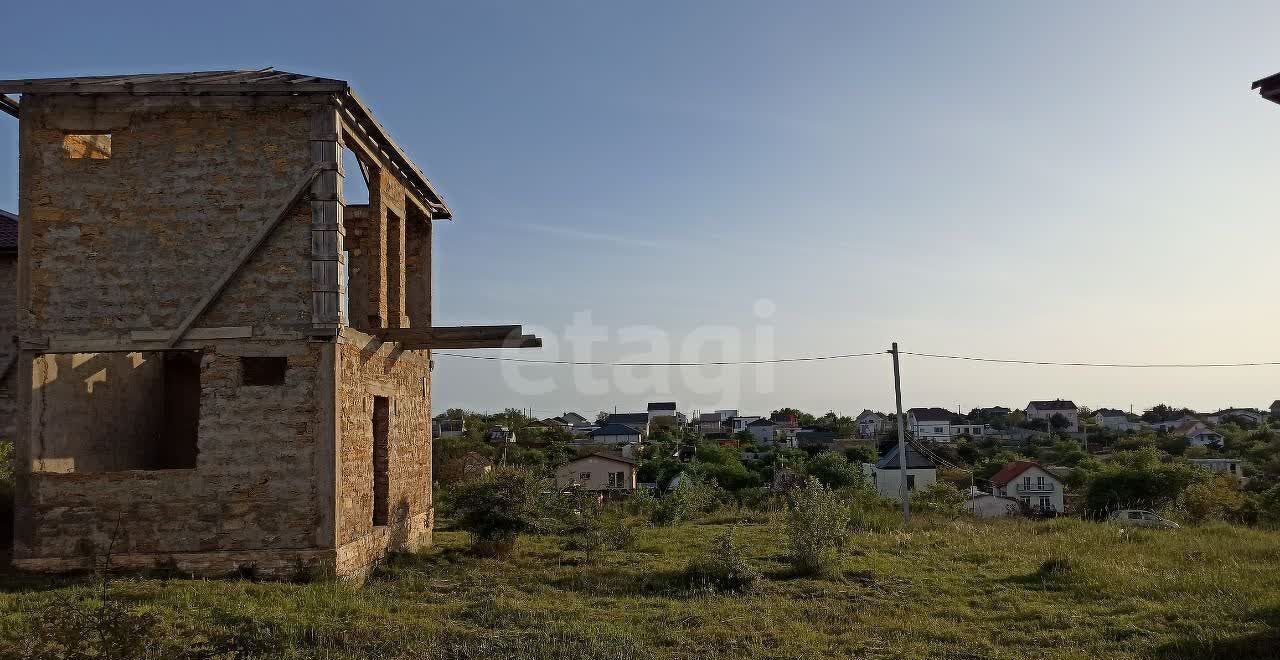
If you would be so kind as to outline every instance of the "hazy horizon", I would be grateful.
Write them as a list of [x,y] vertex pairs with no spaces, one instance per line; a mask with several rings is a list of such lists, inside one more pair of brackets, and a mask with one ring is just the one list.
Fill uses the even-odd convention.
[[[445,196],[458,219],[435,224],[435,324],[523,323],[548,339],[547,349],[510,351],[510,357],[594,361],[696,361],[878,352],[898,340],[903,350],[1029,360],[1162,363],[1280,361],[1275,283],[1280,230],[1268,197],[1280,172],[1280,108],[1248,90],[1250,81],[1280,71],[1280,48],[1270,31],[1277,4],[944,4],[901,7],[736,2],[455,6],[432,3],[381,9],[293,2],[188,6],[149,2],[122,6],[26,3],[11,8],[7,78],[263,67],[347,79]],[[569,411],[641,410],[647,401],[676,400],[684,410],[730,407],[758,414],[784,406],[849,414],[894,406],[888,357],[693,370],[580,368],[437,357],[432,408],[532,408],[542,417]],[[998,365],[904,357],[904,407],[1025,406],[1029,399],[1071,398],[1079,405],[1141,410],[1160,403],[1197,408],[1264,407],[1280,396],[1280,366],[1224,369],[1117,369]],[[16,207],[17,121],[0,115],[0,209]],[[587,354],[568,343],[585,314],[603,335]]]

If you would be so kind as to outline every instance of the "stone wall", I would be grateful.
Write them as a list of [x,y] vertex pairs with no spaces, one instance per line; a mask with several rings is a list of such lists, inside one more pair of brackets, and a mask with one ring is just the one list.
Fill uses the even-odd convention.
[[[431,483],[430,369],[426,351],[400,352],[393,344],[383,343],[349,329],[343,331],[337,350],[337,417],[339,438],[337,539],[339,572],[353,572],[364,566],[388,549],[415,547],[429,541],[432,514]],[[387,397],[390,401],[390,428],[388,448],[390,520],[388,526],[373,526],[373,396]]]
[[[22,229],[31,263],[25,314],[20,315],[20,334],[27,339],[54,334],[97,338],[134,330],[173,329],[228,266],[259,225],[272,216],[310,165],[308,108],[299,103],[284,106],[264,100],[252,105],[235,99],[213,100],[149,97],[134,100],[99,97],[83,100],[26,96],[20,128]],[[269,337],[310,325],[310,213],[307,204],[298,204],[197,324],[203,326],[254,325],[257,334]],[[69,158],[63,142],[67,132],[93,129],[111,132],[110,158]],[[81,105],[95,101],[92,113]]]
[[[263,559],[297,556],[296,551],[318,548],[316,530],[323,526],[324,475],[333,473],[324,463],[332,458],[316,443],[319,416],[317,383],[327,383],[321,370],[322,356],[333,347],[323,342],[244,345],[233,341],[208,346],[201,365],[201,411],[196,469],[181,470],[137,470],[91,473],[34,473],[29,476],[30,497],[17,530],[15,564],[25,568],[67,567],[82,559],[85,548],[105,548],[116,535],[115,552],[137,559],[189,561],[224,572],[234,570],[247,551],[264,550]],[[247,386],[240,384],[241,357],[245,354],[289,356],[284,386]]]

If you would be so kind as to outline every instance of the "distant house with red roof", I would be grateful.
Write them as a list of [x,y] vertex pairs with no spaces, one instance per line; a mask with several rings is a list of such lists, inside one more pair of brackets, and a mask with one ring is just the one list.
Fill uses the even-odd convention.
[[1057,477],[1037,463],[1030,461],[1016,461],[1007,465],[992,477],[992,495],[1000,497],[1014,497],[1028,508],[1060,513],[1064,512],[1064,486]]

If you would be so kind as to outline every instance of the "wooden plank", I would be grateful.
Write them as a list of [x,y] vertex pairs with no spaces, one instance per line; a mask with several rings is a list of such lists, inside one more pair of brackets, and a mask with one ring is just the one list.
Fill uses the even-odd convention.
[[20,118],[20,106],[19,102],[7,96],[0,94],[0,110],[16,118]]
[[384,340],[397,341],[417,341],[503,339],[509,336],[520,336],[522,332],[522,325],[494,325],[492,326],[445,326],[421,328],[387,328],[371,329],[370,333]]
[[284,218],[309,189],[313,181],[323,170],[336,164],[315,164],[304,176],[289,193],[287,200],[279,206],[275,215],[264,221],[250,241],[244,246],[238,256],[188,314],[173,333],[168,341],[168,346],[172,347],[182,340],[188,330],[200,316],[225,289],[231,280],[257,251]]
[[409,341],[399,342],[405,350],[448,349],[503,348],[542,348],[542,340],[534,335],[522,335],[517,338],[487,339],[446,339],[427,341]]
[[[186,334],[186,338],[192,340],[208,340],[219,339],[248,338],[253,336],[253,328],[248,326],[190,328]],[[172,331],[131,331],[130,338],[135,341],[168,341],[172,335]]]

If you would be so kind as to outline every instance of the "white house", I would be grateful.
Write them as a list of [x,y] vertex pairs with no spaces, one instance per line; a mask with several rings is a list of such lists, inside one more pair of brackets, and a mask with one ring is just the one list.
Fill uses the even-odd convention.
[[1205,423],[1197,420],[1190,420],[1170,430],[1172,436],[1185,438],[1189,446],[1212,447],[1221,447],[1225,440],[1224,436],[1214,431]]
[[1015,498],[1028,508],[1061,513],[1064,509],[1064,489],[1060,480],[1050,472],[1036,463],[1028,461],[1016,461],[1007,465],[992,477],[992,495]]
[[661,418],[671,418],[668,420],[663,420],[669,425],[682,424],[686,421],[684,415],[677,410],[677,404],[674,402],[654,402],[647,405],[647,413],[650,423]]
[[864,410],[855,420],[858,430],[858,436],[865,439],[878,437],[891,427],[888,417],[880,413],[869,410]]
[[1238,459],[1228,458],[1205,458],[1203,459],[1188,459],[1189,463],[1197,467],[1216,473],[1229,474],[1238,478],[1244,482],[1243,467],[1241,463]]
[[966,509],[978,517],[985,518],[1003,517],[1018,514],[1020,510],[1018,501],[1011,497],[995,495],[991,493],[976,492],[971,494],[966,504]]
[[638,463],[633,459],[601,453],[594,453],[569,462],[558,468],[556,472],[555,483],[557,487],[579,486],[588,491],[631,491],[637,487]]
[[434,438],[444,439],[461,437],[465,432],[465,423],[463,419],[459,418],[445,418],[442,416],[432,420],[432,434]]
[[931,407],[933,408],[910,408],[907,413],[907,425],[912,437],[917,440],[927,440],[937,442],[949,442],[953,436],[951,426],[957,415],[943,408]]
[[1142,426],[1141,422],[1133,418],[1130,413],[1117,409],[1101,408],[1096,411],[1093,418],[1094,422],[1101,428],[1113,431],[1122,432],[1138,430]]
[[1230,421],[1233,417],[1245,420],[1250,424],[1254,426],[1260,425],[1267,415],[1260,410],[1248,408],[1227,408],[1216,412],[1208,416],[1207,419],[1211,424],[1218,424]]
[[1060,415],[1067,420],[1068,425],[1061,430],[1072,433],[1080,432],[1080,427],[1077,406],[1071,400],[1054,399],[1056,400],[1031,401],[1025,411],[1028,418],[1035,419],[1042,419],[1051,424],[1054,415]]
[[642,433],[634,427],[623,424],[608,424],[593,431],[589,435],[590,441],[594,444],[624,445],[632,443],[638,443],[642,441]]
[[[869,476],[879,493],[884,497],[896,500],[900,499],[900,488],[902,472],[898,458],[898,448],[895,444],[876,464],[864,464],[864,473]],[[907,443],[907,468],[906,473],[908,492],[925,488],[937,481],[937,466],[912,444]]]
[[776,438],[777,425],[773,420],[766,418],[760,418],[746,425],[746,430],[750,432],[757,442],[761,444],[773,443]]
[[729,418],[730,430],[735,433],[746,429],[749,424],[763,418],[759,416],[736,416]]

